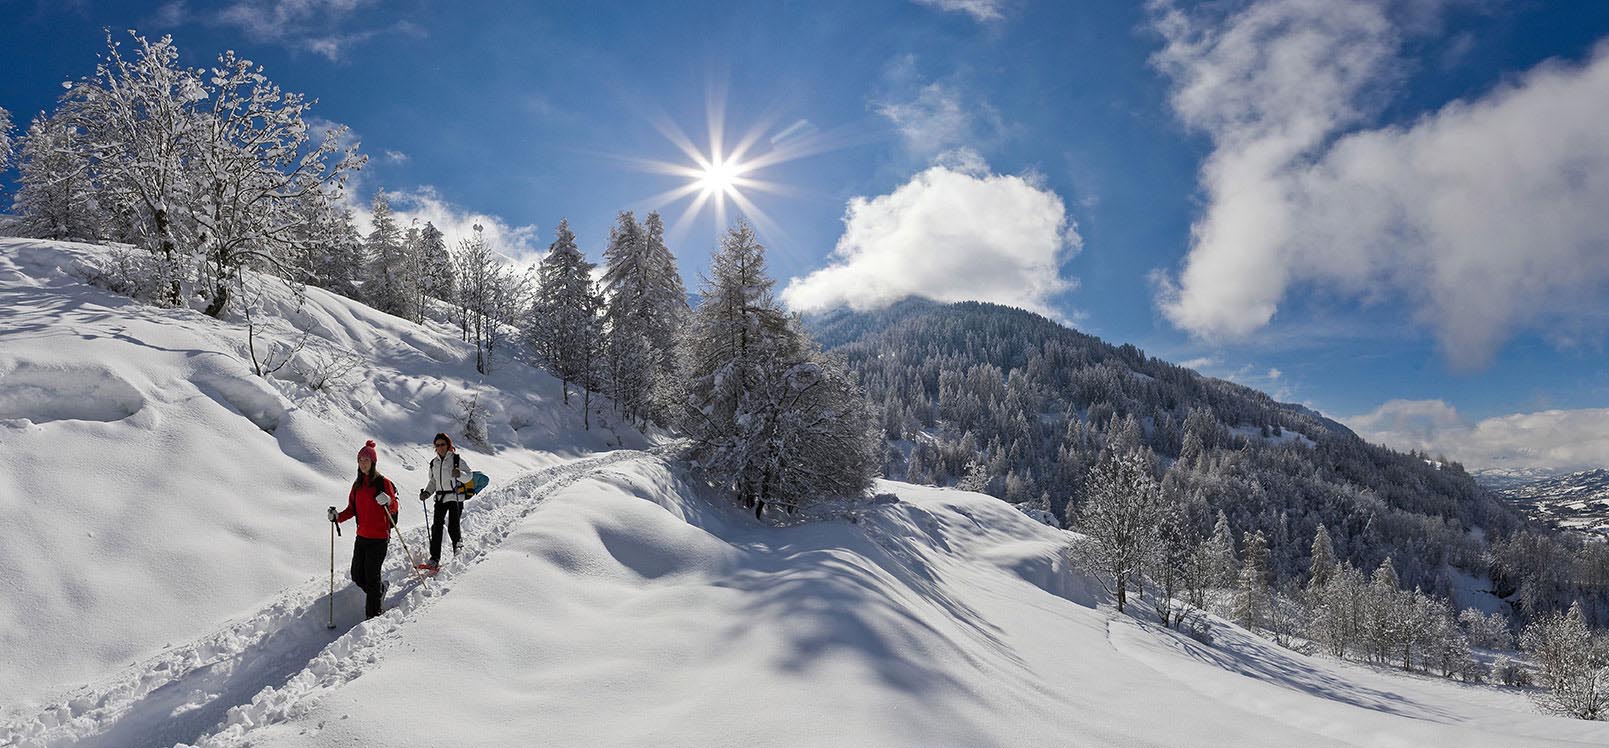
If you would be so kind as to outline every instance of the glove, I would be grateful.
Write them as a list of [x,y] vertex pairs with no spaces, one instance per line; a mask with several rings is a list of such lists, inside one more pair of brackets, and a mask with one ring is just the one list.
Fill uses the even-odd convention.
[[428,489],[420,489],[419,494],[419,500],[424,501],[429,495]]
[[377,504],[384,506],[388,505],[392,500],[392,496],[382,491],[377,491],[374,498]]
[[328,508],[327,513],[329,521],[334,522],[338,522],[338,512],[333,506]]

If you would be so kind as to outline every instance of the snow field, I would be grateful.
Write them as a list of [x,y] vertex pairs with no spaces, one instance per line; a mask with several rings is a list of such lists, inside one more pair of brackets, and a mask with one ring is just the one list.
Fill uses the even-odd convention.
[[[0,238],[0,516],[6,517],[6,541],[0,544],[0,567],[7,570],[0,592],[0,722],[36,711],[66,693],[256,612],[282,591],[328,571],[328,539],[323,507],[344,505],[358,447],[371,437],[379,443],[379,468],[399,486],[402,526],[416,529],[423,521],[416,498],[437,430],[453,434],[470,465],[500,481],[590,453],[647,443],[630,428],[582,430],[579,405],[563,406],[557,380],[508,360],[486,377],[474,373],[471,349],[448,324],[415,325],[312,287],[299,311],[284,286],[265,282],[258,310],[258,355],[293,344],[303,328],[313,331],[300,355],[308,362],[350,355],[343,382],[314,391],[303,368],[293,363],[268,380],[252,375],[242,319],[214,320],[191,310],[147,307],[85,282],[111,250],[92,245]],[[491,451],[462,439],[462,404],[478,393]]]

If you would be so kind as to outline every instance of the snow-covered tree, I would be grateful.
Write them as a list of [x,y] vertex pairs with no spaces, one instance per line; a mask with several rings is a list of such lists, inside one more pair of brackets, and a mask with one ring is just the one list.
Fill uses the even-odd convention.
[[366,272],[363,238],[357,229],[352,210],[348,208],[338,207],[339,201],[330,199],[306,202],[301,208],[311,214],[310,218],[322,223],[309,223],[307,243],[310,254],[311,282],[346,297],[356,299],[360,297],[359,286]]
[[1371,579],[1368,591],[1368,607],[1367,626],[1364,632],[1364,638],[1374,660],[1382,664],[1388,662],[1392,652],[1401,640],[1404,613],[1398,579],[1392,559],[1388,556],[1376,569]]
[[[1177,497],[1170,497],[1163,490],[1156,522],[1157,533],[1150,574],[1154,580],[1159,603],[1156,607],[1165,626],[1176,625],[1172,615],[1175,597],[1182,593],[1202,589],[1206,568],[1200,549],[1203,545],[1199,532],[1190,521],[1184,503]],[[1191,595],[1193,604],[1200,605],[1197,595]]]
[[422,313],[427,297],[447,302],[453,299],[455,290],[451,261],[444,234],[429,220],[418,231],[415,259],[418,263],[416,274],[420,294],[419,307]]
[[668,413],[666,404],[680,400],[680,380],[675,374],[675,352],[678,335],[685,326],[689,313],[684,287],[673,255],[665,244],[663,223],[658,213],[651,213],[641,225],[630,211],[621,212],[604,254],[606,266],[602,281],[606,300],[605,316],[608,328],[607,350],[612,394],[629,417],[662,421]]
[[771,293],[774,282],[766,273],[763,247],[745,222],[724,234],[685,341],[684,376],[689,388],[681,423],[695,442],[694,459],[719,484],[730,488],[746,506],[755,506],[757,513],[772,501],[794,506],[817,498],[860,496],[869,488],[879,457],[873,438],[874,422],[865,401],[838,361],[824,355],[782,310]]
[[1098,572],[1112,579],[1120,613],[1125,609],[1128,584],[1136,579],[1156,548],[1159,487],[1152,473],[1153,458],[1143,446],[1119,443],[1102,455],[1091,472],[1084,499],[1069,523],[1072,528],[1088,536],[1093,544],[1091,558]]
[[33,122],[21,142],[18,163],[21,184],[13,200],[13,211],[19,218],[18,232],[23,235],[44,238],[94,240],[100,238],[104,218],[95,194],[95,186],[91,180],[90,159],[84,133],[67,117],[40,114]]
[[601,301],[592,276],[593,266],[580,251],[566,219],[561,219],[556,231],[556,238],[540,265],[536,293],[527,330],[529,338],[549,369],[562,380],[564,400],[568,403],[570,383],[578,383],[588,394],[596,388],[596,366],[602,343],[600,311]]
[[1360,645],[1370,612],[1368,582],[1359,570],[1344,562],[1327,578],[1322,586],[1309,589],[1309,598],[1312,602],[1309,636],[1325,645],[1331,655],[1344,657]]
[[1337,562],[1328,530],[1320,523],[1315,532],[1314,538],[1311,546],[1309,570],[1309,589],[1322,588],[1334,572]]
[[241,268],[251,266],[288,278],[298,275],[287,267],[287,260],[308,256],[300,242],[319,240],[309,230],[317,226],[317,217],[297,209],[341,188],[349,171],[360,169],[367,159],[358,155],[355,146],[340,146],[345,127],[335,128],[314,139],[304,118],[314,102],[300,94],[284,92],[253,63],[226,50],[201,85],[211,106],[196,112],[189,130],[190,157],[186,174],[194,182],[188,207],[195,228],[210,297],[204,313],[218,317],[230,303],[230,291]]
[[1234,609],[1236,620],[1250,630],[1266,626],[1270,616],[1270,607],[1273,603],[1270,590],[1270,552],[1268,542],[1260,529],[1244,536],[1243,562],[1240,571]]
[[1508,620],[1502,614],[1495,612],[1488,615],[1472,607],[1461,611],[1457,619],[1473,646],[1493,650],[1503,650],[1513,648],[1513,639]]
[[1221,588],[1233,587],[1237,583],[1239,574],[1239,561],[1232,530],[1225,513],[1220,509],[1212,535],[1206,543],[1207,555],[1211,562],[1211,584]]
[[[405,319],[418,320],[418,263],[390,207],[383,190],[376,193],[371,206],[371,220],[373,227],[365,241],[366,273],[362,291],[365,301],[375,308]],[[478,246],[485,250],[485,245],[482,240]]]
[[161,288],[159,301],[176,307],[183,299],[182,285],[188,276],[189,256],[196,232],[186,208],[197,199],[195,182],[191,177],[196,103],[206,100],[207,92],[200,73],[178,65],[178,51],[167,35],[154,42],[133,33],[137,57],[128,60],[108,33],[106,51],[92,76],[72,85],[63,106],[67,118],[86,133],[102,206],[120,217],[132,239],[157,256],[157,285]]
[[14,126],[12,121],[11,114],[7,109],[0,107],[0,172],[9,167],[14,148],[11,135]]
[[1527,626],[1521,637],[1521,647],[1536,660],[1541,683],[1549,690],[1540,700],[1544,706],[1557,713],[1584,719],[1609,719],[1609,638],[1588,628],[1581,604],[1577,602],[1564,614],[1554,612],[1540,617]]

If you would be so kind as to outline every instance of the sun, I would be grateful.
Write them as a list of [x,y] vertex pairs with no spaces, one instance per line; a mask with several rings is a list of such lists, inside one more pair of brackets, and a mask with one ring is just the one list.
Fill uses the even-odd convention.
[[711,209],[717,226],[726,227],[728,204],[763,232],[778,235],[785,233],[753,200],[757,192],[778,195],[795,194],[790,188],[763,177],[764,169],[845,146],[842,133],[822,134],[806,119],[800,118],[781,128],[776,117],[764,117],[733,144],[726,139],[724,91],[711,90],[706,100],[707,143],[701,148],[668,116],[650,116],[650,121],[686,160],[681,162],[623,157],[641,170],[684,179],[683,183],[642,201],[658,211],[686,200],[687,204],[669,228],[672,236],[683,232],[707,207]]
[[726,196],[731,196],[737,193],[737,189],[743,173],[748,170],[745,165],[734,160],[728,160],[720,162],[715,162],[702,169],[696,179],[696,183],[703,192],[712,193],[722,193]]

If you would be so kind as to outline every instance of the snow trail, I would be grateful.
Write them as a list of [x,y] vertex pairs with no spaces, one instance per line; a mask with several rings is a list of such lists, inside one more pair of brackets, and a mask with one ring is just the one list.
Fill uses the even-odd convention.
[[[322,575],[282,592],[271,604],[215,633],[133,665],[106,681],[81,687],[40,710],[0,725],[0,745],[33,748],[68,746],[134,748],[195,744],[204,746],[226,744],[232,736],[254,725],[285,720],[305,711],[319,694],[358,677],[395,644],[404,623],[451,589],[452,578],[478,564],[507,537],[512,528],[552,494],[611,465],[648,456],[649,452],[622,450],[557,465],[525,475],[480,494],[467,505],[462,519],[463,544],[459,555],[442,564],[439,574],[426,583],[415,574],[399,543],[389,551],[383,576],[389,586],[381,617],[362,621],[362,594],[346,575],[350,532],[337,547],[336,629],[328,629],[329,579]],[[428,526],[406,540],[417,552],[428,542]],[[662,454],[679,447],[673,443],[651,451]]]

